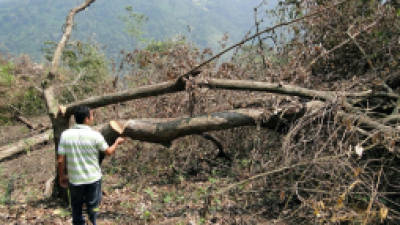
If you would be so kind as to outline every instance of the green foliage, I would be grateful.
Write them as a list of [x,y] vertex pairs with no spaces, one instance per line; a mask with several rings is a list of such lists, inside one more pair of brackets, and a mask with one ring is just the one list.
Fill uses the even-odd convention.
[[33,88],[30,88],[26,90],[23,90],[17,94],[14,101],[12,102],[15,102],[15,107],[21,112],[25,115],[38,115],[42,114],[46,112],[46,107],[44,102],[39,91]]
[[[63,53],[62,58],[65,73],[72,73],[72,75],[68,77],[64,77],[64,82],[72,84],[72,88],[68,90],[64,90],[62,94],[61,103],[70,102],[76,100],[75,98],[81,98],[93,94],[98,90],[100,91],[99,86],[103,84],[109,73],[109,69],[108,67],[109,63],[105,55],[97,45],[97,44],[91,42],[73,41],[66,45],[66,47]],[[44,48],[41,49],[47,61],[51,61],[54,50],[56,47],[57,43],[51,41],[47,41]]]
[[[216,47],[219,39],[225,32],[229,32],[231,37],[235,40],[240,40],[253,21],[252,15],[254,6],[258,4],[260,0],[245,0],[192,1],[182,0],[167,1],[151,0],[146,1],[136,0],[115,0],[113,1],[97,1],[82,13],[78,14],[75,20],[76,24],[72,35],[72,39],[84,40],[90,38],[94,38],[103,46],[107,46],[107,55],[117,57],[122,49],[137,47],[137,43],[132,43],[132,36],[141,33],[143,38],[161,40],[174,37],[178,34],[188,35],[197,45],[204,47]],[[65,18],[69,10],[77,5],[77,1],[35,0],[34,5],[29,1],[16,0],[18,1],[0,1],[0,51],[9,52],[16,55],[26,53],[34,57],[36,61],[43,60],[40,50],[45,40],[59,41],[61,29],[65,22]],[[132,17],[132,27],[121,20],[121,16],[127,18]],[[144,22],[147,19],[142,14],[149,18],[146,23],[139,26],[134,22],[136,18]],[[127,5],[135,6],[131,12],[127,11]],[[190,25],[190,32],[187,30]],[[127,30],[130,36],[126,34]]]
[[15,79],[13,74],[14,66],[10,61],[9,63],[8,63],[4,65],[0,65],[0,85],[9,86],[11,86]]
[[125,26],[126,32],[134,38],[139,40],[141,41],[145,40],[142,38],[143,32],[143,27],[144,23],[149,19],[143,14],[137,13],[133,11],[133,7],[128,5],[125,9],[128,15],[121,17],[121,19],[125,24]]
[[177,46],[186,44],[186,40],[185,38],[181,38],[176,40],[170,39],[163,41],[157,40],[153,40],[149,41],[145,49],[146,50],[150,52],[155,52],[162,53],[167,51]]

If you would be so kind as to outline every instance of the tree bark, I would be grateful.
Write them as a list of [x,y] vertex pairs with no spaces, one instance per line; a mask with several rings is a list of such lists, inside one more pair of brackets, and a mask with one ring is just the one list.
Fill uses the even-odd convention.
[[334,101],[341,97],[359,98],[382,97],[386,97],[392,99],[399,99],[399,96],[393,93],[375,93],[371,90],[360,92],[349,92],[327,91],[322,91],[304,88],[299,86],[276,83],[261,82],[248,80],[237,80],[215,79],[196,79],[196,84],[205,87],[217,89],[237,90],[248,91],[255,91],[273,93],[284,95],[301,97],[309,99],[318,99],[326,101]]
[[281,124],[287,124],[287,121],[291,121],[296,119],[303,115],[306,109],[304,108],[294,107],[292,111],[287,111],[276,114],[271,114],[262,109],[244,109],[219,112],[193,117],[161,120],[159,119],[134,119],[126,121],[111,121],[109,125],[103,127],[100,131],[110,145],[119,136],[131,137],[130,139],[162,144],[169,147],[171,143],[175,139],[189,135],[201,134],[205,132],[221,130],[244,126],[257,126],[274,129]]
[[107,95],[93,97],[64,106],[59,108],[60,112],[65,116],[70,116],[73,112],[76,107],[84,105],[92,108],[96,108],[119,103],[135,99],[161,95],[163,94],[179,92],[184,90],[185,86],[183,82],[169,81],[158,84],[145,86],[126,91],[116,93],[112,93]]
[[0,161],[2,161],[22,152],[26,152],[28,151],[35,146],[49,142],[52,136],[52,130],[49,130],[45,132],[44,133],[33,136],[29,138],[19,140],[19,141],[0,147]]
[[[63,33],[62,37],[58,44],[53,56],[50,71],[47,76],[47,80],[42,83],[44,88],[43,95],[46,103],[48,114],[52,123],[53,129],[53,138],[55,145],[55,156],[57,159],[57,152],[59,140],[62,132],[69,127],[70,116],[65,116],[59,113],[59,103],[55,95],[53,83],[52,82],[57,75],[62,54],[71,34],[74,23],[74,19],[75,15],[90,6],[96,0],[85,0],[85,2],[71,10],[66,19],[65,27]],[[60,197],[68,201],[66,191],[59,186],[57,182],[54,182],[53,197]],[[58,181],[58,173],[55,180]],[[57,163],[55,166],[57,172]]]

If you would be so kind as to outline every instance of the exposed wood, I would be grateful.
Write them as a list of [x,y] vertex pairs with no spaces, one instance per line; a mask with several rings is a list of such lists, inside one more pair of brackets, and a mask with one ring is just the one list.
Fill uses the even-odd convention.
[[45,143],[49,142],[52,137],[52,130],[49,130],[45,132],[44,133],[33,136],[29,138],[19,140],[19,141],[0,147],[0,161],[2,161],[13,156],[22,152],[27,152],[34,147],[41,144],[45,144]]

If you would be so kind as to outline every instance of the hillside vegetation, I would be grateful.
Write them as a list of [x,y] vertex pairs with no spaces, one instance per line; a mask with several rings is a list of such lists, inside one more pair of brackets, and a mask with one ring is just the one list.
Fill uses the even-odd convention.
[[[100,211],[100,224],[263,224],[296,225],[321,224],[336,225],[396,225],[400,223],[400,63],[400,6],[397,1],[361,0],[282,0],[275,10],[269,11],[268,1],[261,1],[256,7],[256,25],[251,27],[251,34],[259,33],[245,43],[238,43],[229,61],[221,62],[211,60],[193,73],[186,73],[216,54],[209,48],[200,49],[185,39],[178,39],[150,42],[140,49],[125,49],[120,65],[111,63],[96,43],[72,40],[63,52],[61,65],[53,81],[55,97],[64,105],[89,98],[150,85],[175,81],[184,88],[172,93],[121,102],[96,109],[97,124],[107,123],[111,120],[125,121],[172,121],[176,118],[184,118],[182,127],[190,129],[192,119],[203,115],[212,124],[212,114],[230,110],[263,111],[251,126],[214,131],[178,138],[168,143],[157,144],[140,141],[134,136],[112,157],[106,159],[102,166],[104,173],[104,196]],[[21,154],[2,161],[0,165],[0,219],[9,223],[48,224],[54,223],[63,224],[69,223],[70,213],[68,206],[44,195],[54,173],[54,149],[50,142],[28,147]],[[41,129],[28,129],[10,115],[13,109],[35,122],[33,115],[45,114],[46,110],[40,92],[48,68],[33,63],[26,57],[14,58],[1,57],[0,62],[0,83],[2,126],[3,137],[0,141],[6,144],[13,136],[12,130],[22,137],[37,135]],[[273,29],[268,29],[271,17],[278,25]],[[87,11],[96,11],[97,0]],[[212,1],[193,1],[197,4],[208,4]],[[6,101],[4,96],[15,96]],[[224,38],[219,44],[226,45]]]
[[[116,57],[120,51],[143,45],[128,34],[122,18],[127,16],[126,7],[132,5],[134,12],[145,15],[148,19],[143,28],[143,37],[146,39],[165,40],[182,34],[199,46],[217,48],[219,39],[227,32],[233,41],[239,40],[249,29],[253,21],[253,7],[259,2],[255,0],[220,0],[216,1],[196,0],[165,0],[161,1],[155,0],[142,1],[138,0],[117,0],[109,1],[101,0],[76,18],[77,24],[73,33],[73,39],[98,42],[100,46],[105,46],[108,55]],[[37,61],[42,59],[41,50],[45,41],[58,41],[67,12],[80,1],[24,0],[9,1],[3,0],[0,4],[0,51],[17,55],[24,53],[32,56]]]

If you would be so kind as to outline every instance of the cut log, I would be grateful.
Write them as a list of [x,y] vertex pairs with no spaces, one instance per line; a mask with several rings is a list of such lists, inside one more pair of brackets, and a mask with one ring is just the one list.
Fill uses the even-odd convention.
[[33,136],[29,138],[23,139],[13,143],[0,147],[0,161],[2,161],[13,156],[22,152],[26,152],[30,150],[32,148],[38,145],[46,143],[52,140],[52,130],[49,130],[45,132],[34,136]]
[[285,124],[284,120],[293,120],[304,114],[305,107],[294,107],[292,111],[285,109],[285,113],[281,112],[277,114],[271,114],[262,109],[242,109],[223,112],[218,112],[194,117],[180,118],[172,120],[170,119],[162,121],[159,119],[139,119],[124,121],[111,121],[109,125],[104,127],[101,132],[109,144],[113,143],[118,136],[130,137],[131,139],[155,143],[159,143],[164,145],[169,146],[173,140],[188,135],[201,134],[205,132],[221,130],[244,126],[260,126],[274,129],[281,124]]

